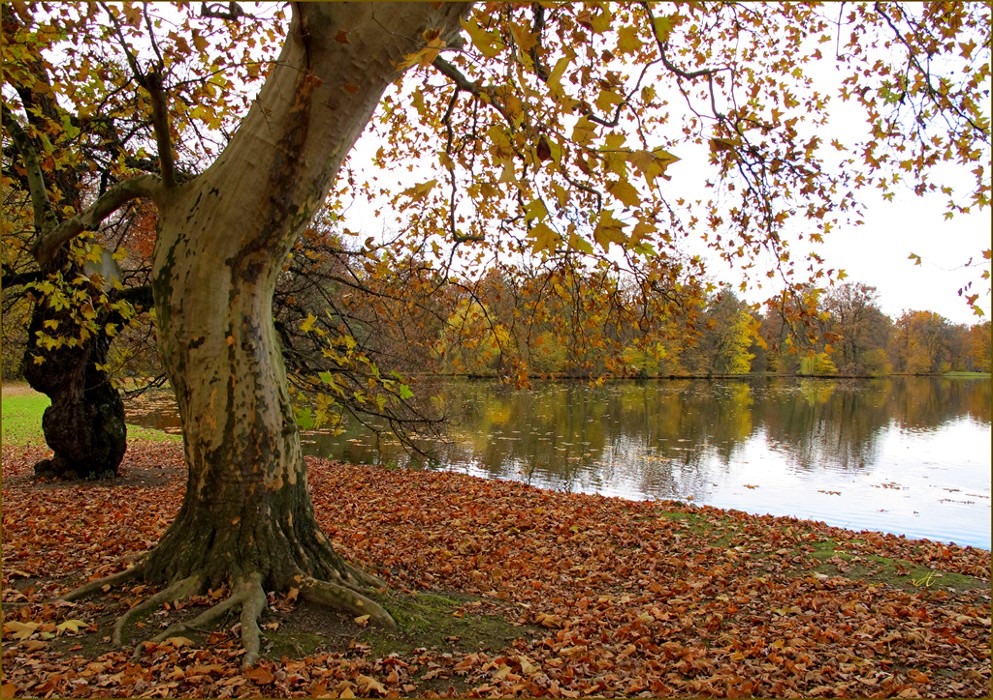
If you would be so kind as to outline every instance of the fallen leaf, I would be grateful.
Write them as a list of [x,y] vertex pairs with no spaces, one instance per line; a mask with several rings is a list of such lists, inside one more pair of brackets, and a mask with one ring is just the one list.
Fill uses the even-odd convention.
[[365,695],[369,695],[373,693],[380,696],[385,696],[387,692],[386,688],[378,681],[374,678],[369,676],[360,674],[356,679],[359,691]]
[[12,635],[14,639],[21,640],[26,639],[35,633],[41,625],[37,622],[27,622],[11,621],[4,623],[3,628],[4,633]]
[[68,632],[71,633],[78,633],[81,629],[89,627],[88,623],[81,620],[74,619],[70,619],[59,624],[56,629],[59,634]]
[[247,670],[242,673],[243,676],[252,680],[261,685],[267,685],[273,683],[275,679],[274,675],[269,669],[263,666],[258,666]]

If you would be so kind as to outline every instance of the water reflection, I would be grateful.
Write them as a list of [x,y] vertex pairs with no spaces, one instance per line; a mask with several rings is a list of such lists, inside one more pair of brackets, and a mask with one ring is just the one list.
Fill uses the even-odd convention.
[[[689,500],[750,511],[813,518],[848,527],[869,528],[990,548],[990,425],[993,394],[990,381],[943,378],[898,378],[871,380],[840,380],[763,378],[735,380],[682,380],[612,384],[598,388],[577,384],[546,384],[526,393],[484,381],[448,383],[442,393],[454,419],[451,444],[435,451],[435,465],[491,478],[515,479],[548,488],[628,497]],[[379,443],[356,430],[337,437],[305,435],[306,451],[355,462],[425,466],[394,443]]]

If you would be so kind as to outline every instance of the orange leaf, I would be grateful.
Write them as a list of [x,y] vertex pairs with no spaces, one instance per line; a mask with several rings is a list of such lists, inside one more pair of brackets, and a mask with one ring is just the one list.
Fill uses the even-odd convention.
[[244,672],[243,675],[247,678],[254,681],[260,685],[267,685],[273,683],[275,679],[274,676],[268,668],[262,667],[255,667]]

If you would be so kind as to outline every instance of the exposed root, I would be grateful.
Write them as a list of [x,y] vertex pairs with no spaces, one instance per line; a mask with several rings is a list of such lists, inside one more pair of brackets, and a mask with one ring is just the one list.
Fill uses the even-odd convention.
[[[260,659],[261,641],[260,619],[266,609],[267,599],[262,583],[262,573],[255,572],[234,580],[231,594],[224,600],[216,604],[189,620],[175,623],[149,640],[156,643],[189,631],[203,631],[234,609],[240,607],[241,642],[245,652],[242,658],[242,666],[247,669]],[[377,577],[347,565],[344,573],[331,580],[321,580],[308,576],[295,577],[302,599],[358,617],[365,617],[372,622],[394,630],[397,626],[392,616],[381,606],[361,591],[370,588],[384,588],[386,584]],[[173,583],[124,612],[117,620],[113,629],[112,638],[114,645],[121,646],[125,627],[138,616],[163,604],[191,597],[203,590],[204,578],[198,575],[193,575]],[[145,572],[141,563],[128,569],[86,584],[66,593],[60,599],[68,601],[79,599],[141,576]],[[134,651],[135,656],[139,656],[142,646],[138,645]]]
[[382,579],[359,568],[350,565],[346,563],[345,567],[347,574],[362,586],[369,588],[382,589],[386,588],[387,584]]
[[394,630],[397,626],[395,621],[389,613],[377,603],[356,590],[353,586],[314,579],[309,577],[301,577],[297,579],[300,586],[300,594],[303,599],[335,609],[358,616],[369,616],[370,621]]
[[115,645],[120,646],[124,627],[134,617],[146,611],[153,609],[163,603],[173,601],[195,595],[201,588],[203,582],[201,577],[195,575],[172,583],[166,588],[131,608],[118,618],[113,631],[112,640]]
[[102,592],[105,588],[114,586],[129,581],[142,573],[142,568],[141,563],[119,572],[90,582],[74,589],[59,597],[59,599],[65,601],[74,601],[88,596],[97,592]]
[[[261,575],[256,573],[239,580],[230,596],[190,620],[176,623],[148,641],[159,642],[188,631],[200,631],[220,619],[234,608],[241,606],[241,636],[245,653],[242,660],[243,667],[251,666],[258,660],[261,643],[261,632],[257,622],[266,608],[266,595],[261,583]],[[135,657],[141,653],[141,645],[135,648]],[[153,604],[149,598],[142,606]]]
[[266,606],[266,596],[261,584],[261,576],[256,573],[240,581],[236,589],[236,594],[241,593],[245,599],[242,604],[241,623],[241,637],[245,653],[242,659],[242,667],[246,668],[251,666],[258,660],[259,656],[261,637],[258,621]]

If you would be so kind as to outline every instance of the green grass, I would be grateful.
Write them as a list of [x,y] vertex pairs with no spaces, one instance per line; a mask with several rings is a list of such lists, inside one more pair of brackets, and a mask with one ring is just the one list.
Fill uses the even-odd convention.
[[961,592],[976,589],[989,589],[989,583],[971,576],[924,567],[908,561],[881,556],[864,554],[854,555],[837,548],[839,544],[832,540],[825,540],[815,544],[809,556],[819,563],[813,571],[830,576],[841,576],[854,580],[862,580],[872,583],[882,583],[908,591],[919,591],[931,589]]
[[2,440],[4,444],[20,445],[44,444],[44,437],[41,424],[42,415],[50,403],[48,397],[42,394],[32,392],[28,393],[9,393],[5,391],[2,400]]
[[[43,394],[34,391],[22,384],[4,385],[2,400],[2,444],[22,446],[33,445],[44,445],[45,441],[42,429],[42,417],[45,410],[50,404],[49,398]],[[128,440],[158,442],[179,441],[182,437],[158,430],[127,424]]]
[[957,378],[983,378],[988,379],[992,377],[991,373],[987,372],[963,371],[951,371],[943,374],[944,377]]

